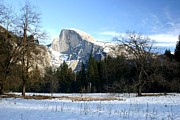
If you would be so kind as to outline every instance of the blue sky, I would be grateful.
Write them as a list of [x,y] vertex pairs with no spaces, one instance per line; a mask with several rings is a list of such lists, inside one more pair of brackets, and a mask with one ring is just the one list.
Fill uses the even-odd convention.
[[[41,24],[46,31],[48,32],[51,37],[51,40],[45,42],[47,43],[51,42],[54,37],[58,37],[60,33],[61,29],[68,28],[75,28],[86,32],[93,36],[96,40],[103,41],[111,41],[113,37],[117,35],[122,34],[128,31],[133,31],[147,35],[152,39],[158,41],[160,46],[164,46],[173,50],[178,39],[178,35],[180,34],[180,0],[28,0],[33,5],[35,5],[42,14],[41,18],[42,22]],[[6,3],[10,4],[17,9],[22,6],[25,0],[5,0]]]

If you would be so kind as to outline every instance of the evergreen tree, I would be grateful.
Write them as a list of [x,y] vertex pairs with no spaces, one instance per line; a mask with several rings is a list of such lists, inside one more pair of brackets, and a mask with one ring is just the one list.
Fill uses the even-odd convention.
[[88,63],[87,78],[88,76],[88,87],[87,85],[88,90],[86,91],[91,92],[96,92],[98,86],[97,85],[97,81],[99,81],[99,76],[97,64],[96,60],[94,59],[92,55],[90,55]]
[[99,77],[99,81],[97,81],[98,83],[97,82],[98,87],[98,91],[101,92],[105,91],[103,89],[103,88],[105,84],[107,81],[107,71],[106,66],[104,60],[100,61],[98,63],[98,69]]
[[59,83],[59,90],[57,91],[61,92],[65,92],[66,90],[67,89],[68,89],[66,84],[68,72],[68,66],[65,62],[64,60],[63,65],[62,63],[58,69],[57,68],[56,75],[57,76]]
[[58,83],[57,79],[55,75],[55,71],[51,68],[53,67],[47,67],[45,72],[44,79],[43,83],[42,83],[44,87],[42,91],[44,92],[48,92],[52,94],[55,92],[57,92],[58,88]]
[[[179,35],[178,39],[175,50],[174,55],[175,58],[178,63],[177,68],[178,73],[177,71],[177,77],[175,81],[176,85],[179,86],[180,86],[180,35]],[[178,88],[180,87],[175,87]],[[177,91],[178,91],[178,90],[177,89]],[[180,90],[179,89],[179,91],[180,91]]]
[[164,55],[171,61],[172,61],[173,55],[171,53],[170,49],[166,49]]
[[67,82],[66,82],[68,87],[68,91],[66,92],[72,92],[70,93],[75,92],[74,88],[76,88],[75,83],[75,78],[76,80],[75,75],[71,68],[68,68]]
[[68,66],[65,61],[64,61],[62,65],[57,69],[56,74],[57,77],[59,82],[59,92],[73,92],[74,90],[72,88],[73,84],[72,86],[72,82],[74,85],[75,81],[75,75],[70,67],[69,69]]
[[31,71],[30,70],[29,76],[31,80],[29,81],[28,82],[27,87],[27,91],[32,92],[40,92],[41,90],[41,85],[40,87],[42,80],[42,76],[41,72],[38,67],[37,65],[36,68]]
[[179,39],[179,41],[177,41],[177,42],[174,54],[175,58],[178,62],[180,62],[180,34],[178,39]]
[[166,49],[164,55],[165,55],[170,58],[171,57],[171,53],[170,49]]
[[88,84],[87,79],[86,71],[85,66],[85,65],[82,61],[81,68],[81,70],[79,72],[79,82],[80,86],[79,84],[80,90],[81,92],[85,92],[87,89],[87,84],[88,86],[87,82]]

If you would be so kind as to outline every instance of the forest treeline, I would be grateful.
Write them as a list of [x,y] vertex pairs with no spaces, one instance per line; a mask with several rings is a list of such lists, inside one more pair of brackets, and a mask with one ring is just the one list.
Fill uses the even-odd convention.
[[[107,56],[104,60],[98,61],[94,59],[91,54],[87,63],[82,63],[80,71],[74,73],[68,66],[65,62],[56,69],[54,69],[51,67],[47,67],[43,76],[39,73],[42,73],[37,69],[34,70],[30,80],[27,83],[27,91],[30,92],[56,93],[87,93],[102,92],[100,93],[106,92],[111,93],[109,92],[116,93],[126,93],[133,92],[138,93],[138,86],[139,82],[138,77],[138,70],[133,64],[134,60],[128,60],[124,55],[114,58]],[[157,62],[154,67],[156,68],[156,72],[150,70],[151,64],[147,64],[146,71],[148,71],[148,75],[153,75],[153,79],[145,82],[142,88],[142,92],[159,92],[163,93],[170,92],[180,92],[179,65],[179,58],[174,56],[178,54],[176,52],[179,46],[179,41],[178,41],[175,53],[177,54],[171,54],[170,50],[166,50],[164,54],[160,55],[156,58],[154,58]],[[20,79],[19,72],[14,75],[11,80],[8,84],[8,91],[21,91],[21,84],[18,79]],[[19,68],[15,68],[14,72],[21,71],[17,69]],[[145,75],[144,78],[148,79]]]
[[91,55],[89,56],[89,60],[84,63],[82,62],[80,66],[80,70],[75,72],[67,66],[66,61],[57,68],[47,67],[42,74],[42,72],[35,63],[34,61],[42,59],[45,56],[39,56],[40,52],[38,48],[43,46],[38,45],[38,40],[46,36],[39,28],[40,14],[36,12],[30,4],[26,3],[20,10],[20,15],[14,15],[12,11],[2,4],[0,4],[0,54],[0,95],[10,91],[17,92],[22,92],[23,97],[26,91],[30,92],[67,93],[73,93],[110,92],[116,93],[117,92],[135,92],[139,95],[142,95],[142,92],[180,92],[180,44],[180,36],[177,42],[173,55],[170,50],[165,50],[164,54],[155,53],[154,43],[147,37],[130,31],[126,36],[118,38],[113,38],[119,43],[116,47],[123,53],[116,57],[107,56],[104,60],[98,61]]

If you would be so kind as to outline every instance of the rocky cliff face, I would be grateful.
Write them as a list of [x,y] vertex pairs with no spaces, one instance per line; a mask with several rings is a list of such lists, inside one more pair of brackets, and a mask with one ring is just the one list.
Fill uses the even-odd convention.
[[51,45],[51,48],[55,51],[60,51],[59,40],[59,38],[55,38],[54,40],[53,38],[53,41]]
[[39,50],[39,54],[34,57],[34,63],[35,61],[34,66],[36,64],[38,67],[42,72],[43,73],[44,73],[45,67],[52,66],[51,62],[51,58],[48,50],[46,46],[39,45],[38,50]]
[[[95,56],[99,53],[98,52],[102,50],[103,49],[102,46],[97,45],[93,42],[95,42],[95,40],[87,34],[86,36],[85,33],[77,31],[78,30],[62,30],[59,37],[59,44],[60,50],[58,51],[64,54],[67,54],[69,56],[68,60],[80,60],[84,61],[88,59],[88,58],[91,53]],[[100,56],[103,57],[103,56],[104,55]]]
[[[75,29],[63,29],[60,34],[59,37],[59,39],[54,39],[52,43],[49,47],[49,51],[51,56],[51,64],[54,66],[60,66],[60,64],[64,61],[66,61],[70,67],[74,70],[77,69],[78,64],[82,62],[86,63],[89,58],[90,54],[91,54],[98,60],[104,59],[109,53],[114,56],[112,46],[116,46],[115,45],[108,43],[98,42],[92,37],[88,34],[79,30]],[[116,53],[115,55],[117,55]]]
[[49,51],[47,47],[43,45],[36,45],[34,49],[36,49],[36,52],[31,52],[32,58],[33,59],[29,59],[30,64],[30,68],[29,71],[36,69],[38,66],[39,71],[40,69],[41,74],[44,74],[45,72],[45,68],[51,66],[52,66],[51,61],[51,57]]

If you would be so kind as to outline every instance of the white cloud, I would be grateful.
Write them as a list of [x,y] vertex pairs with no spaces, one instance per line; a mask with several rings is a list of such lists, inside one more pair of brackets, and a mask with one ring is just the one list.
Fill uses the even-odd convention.
[[142,21],[142,25],[144,28],[144,29],[148,30],[150,34],[149,36],[151,39],[156,41],[156,45],[158,46],[167,47],[175,47],[176,43],[178,40],[178,36],[180,33],[180,20],[179,18],[175,18],[172,14],[168,9],[164,9],[166,10],[161,15],[155,14],[151,14],[144,19]]
[[155,42],[154,46],[162,47],[175,48],[176,44],[176,43],[178,40],[178,36],[177,35],[169,34],[156,34],[152,35],[149,35],[149,38],[153,40],[155,40],[156,44]]
[[[168,47],[173,47],[175,46],[177,41],[178,41],[178,35],[176,34],[172,34],[165,33],[161,34],[152,34],[147,36],[150,38],[150,39],[155,41],[156,42],[155,46]],[[120,36],[124,36],[127,34],[123,33],[119,33],[114,31],[103,31],[105,32],[100,32],[98,36],[95,38],[99,41],[109,41],[113,39],[113,37]]]
[[155,34],[153,35],[149,35],[149,37],[153,40],[158,41],[156,42],[170,43],[174,43],[178,41],[178,36],[170,34]]
[[154,45],[154,46],[163,47],[175,47],[175,44],[173,43],[157,43],[155,44]]
[[[148,36],[150,39],[155,41],[155,42],[154,46],[166,48],[175,48],[176,43],[178,40],[178,35],[172,34],[151,34],[153,35],[148,35]],[[97,40],[100,41],[107,41],[112,42],[113,37],[119,36],[123,36],[127,35],[124,33],[120,33],[112,31],[104,31],[106,32],[102,32],[101,31],[100,36],[97,37]]]
[[176,16],[168,9],[164,9],[162,13],[160,14],[159,15],[157,11],[157,13],[153,13],[147,14],[145,18],[142,18],[142,25],[141,23],[142,28],[150,33],[159,34],[161,33],[166,34],[176,34],[176,35],[180,33],[180,18]]

